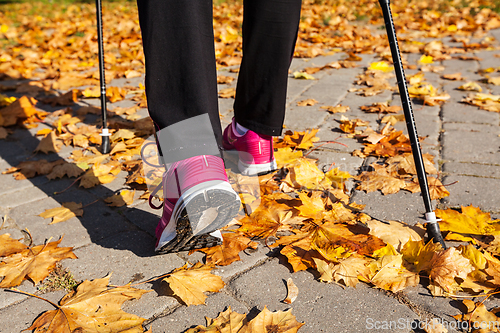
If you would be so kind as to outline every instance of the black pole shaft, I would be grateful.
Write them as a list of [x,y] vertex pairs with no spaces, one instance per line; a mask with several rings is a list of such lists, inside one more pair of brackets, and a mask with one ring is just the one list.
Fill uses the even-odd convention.
[[[407,88],[406,80],[402,63],[390,6],[390,0],[379,0],[383,13],[387,33],[392,56],[401,100],[405,118],[408,134],[411,144],[412,151],[418,179],[425,207],[427,213],[432,213],[433,211],[426,174],[415,122],[413,111]],[[446,247],[437,223],[427,223],[427,231],[430,238]]]
[[106,154],[110,152],[110,146],[107,122],[106,90],[104,58],[103,34],[102,19],[102,11],[101,0],[96,0],[97,31],[98,41],[99,72],[100,74],[100,86],[101,90],[100,95],[101,104],[102,120],[102,153]]

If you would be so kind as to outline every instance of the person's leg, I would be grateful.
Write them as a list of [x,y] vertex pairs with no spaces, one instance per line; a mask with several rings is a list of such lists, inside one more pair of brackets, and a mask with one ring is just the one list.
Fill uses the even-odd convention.
[[157,242],[155,251],[161,254],[217,245],[221,243],[221,234],[216,230],[227,224],[238,211],[240,206],[240,199],[228,182],[223,161],[219,154],[221,138],[221,128],[219,119],[211,0],[138,0],[139,15],[146,63],[146,92],[149,113],[155,124],[158,138],[157,143],[166,169],[160,183],[152,193],[152,197],[162,188],[164,200],[161,205],[153,208],[163,208],[163,213],[156,230]]
[[238,79],[234,108],[235,118],[237,123],[257,133],[272,136],[281,136],[285,110],[288,74],[297,36],[301,7],[301,0],[244,0],[243,38],[243,58]]
[[[172,148],[172,138],[176,143],[184,141],[185,136],[177,138],[186,128],[181,126],[177,131],[174,125],[203,114],[208,114],[211,124],[200,124],[199,132],[204,133],[208,127],[220,148],[221,136],[221,129],[218,110],[218,104],[215,57],[213,27],[213,13],[212,0],[138,0],[139,19],[142,33],[146,68],[146,93],[149,113],[159,131],[169,127],[174,129],[168,139],[170,143],[168,148]],[[198,136],[190,136],[193,145],[197,145],[196,139],[203,143],[203,135]],[[192,129],[191,125],[187,125],[187,129]]]

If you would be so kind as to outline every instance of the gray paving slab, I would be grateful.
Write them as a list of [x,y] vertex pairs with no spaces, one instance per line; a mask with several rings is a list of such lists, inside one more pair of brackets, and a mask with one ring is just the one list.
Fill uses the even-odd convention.
[[152,236],[154,236],[155,229],[162,214],[162,209],[158,210],[152,209],[147,202],[142,202],[135,206],[131,207],[122,208],[120,211],[128,220],[142,230],[148,233]]
[[[54,307],[49,303],[42,300],[30,297],[23,301],[14,305],[1,309],[0,310],[0,316],[1,320],[0,331],[2,333],[7,333],[20,332],[28,328],[39,315],[46,311],[54,310]],[[62,291],[56,291],[50,293],[44,294],[43,297],[55,303],[57,303],[67,293]],[[7,291],[3,290],[0,293],[7,293]]]
[[475,163],[455,162],[448,162],[443,164],[443,171],[447,173],[469,176],[475,176],[489,178],[500,178],[500,165],[491,165]]
[[443,136],[443,159],[447,160],[465,162],[472,162],[496,164],[500,163],[500,156],[498,153],[498,147],[500,147],[499,126],[479,124],[470,124],[464,127],[463,125],[454,123],[445,123],[443,127],[444,131]]
[[245,304],[222,292],[220,292],[209,296],[206,300],[206,305],[194,306],[182,306],[178,308],[171,314],[157,318],[150,325],[154,332],[165,333],[180,333],[185,331],[190,328],[200,325],[206,326],[206,321],[204,317],[215,318],[230,306],[232,311],[242,314],[248,313],[250,309]]
[[444,122],[473,123],[497,125],[499,120],[498,114],[493,112],[482,110],[475,106],[470,105],[459,102],[469,94],[458,90],[447,90],[454,102],[445,103],[442,107],[442,117]]
[[451,207],[467,206],[471,204],[476,207],[479,207],[483,210],[491,212],[500,212],[500,197],[498,194],[498,189],[500,185],[500,179],[484,178],[480,177],[451,175],[444,178],[443,180],[443,184],[454,184],[447,187],[450,192],[450,196],[443,199],[446,204]]
[[[384,321],[401,321],[405,323],[402,328],[394,327],[390,332],[412,332],[406,325],[407,321],[410,323],[419,317],[407,307],[399,303],[396,299],[386,296],[378,290],[360,284],[355,288],[348,288],[344,289],[338,285],[324,283],[316,281],[311,273],[302,271],[292,274],[285,265],[280,264],[278,259],[273,259],[234,279],[228,286],[237,299],[242,300],[250,307],[262,310],[265,305],[270,311],[293,309],[292,313],[296,316],[297,320],[306,323],[299,332],[366,332],[375,328],[377,324],[382,325]],[[290,305],[282,302],[287,297],[286,280],[291,277],[299,290],[298,298]]]
[[426,221],[423,218],[425,211],[425,209],[422,198],[420,193],[412,193],[402,190],[397,193],[388,195],[383,195],[380,191],[368,193],[361,191],[357,191],[351,196],[351,200],[357,203],[366,205],[363,211],[375,218],[383,220],[389,220],[402,221],[408,224],[413,225],[419,222],[422,223]]
[[46,198],[47,194],[38,187],[27,187],[15,192],[0,194],[0,207],[5,208],[11,208],[30,203]]

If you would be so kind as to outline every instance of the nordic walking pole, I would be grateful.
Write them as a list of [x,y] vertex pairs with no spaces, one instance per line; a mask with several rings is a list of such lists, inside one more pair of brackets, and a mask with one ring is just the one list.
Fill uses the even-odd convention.
[[110,151],[110,144],[109,137],[110,135],[107,124],[106,90],[104,58],[103,36],[102,19],[102,11],[101,0],[96,0],[97,31],[98,39],[99,73],[100,71],[100,86],[101,90],[100,95],[101,102],[102,120],[102,131],[100,135],[102,136],[102,144],[101,146],[103,154],[108,154]]
[[415,121],[411,103],[408,92],[405,75],[403,68],[394,25],[389,0],[379,0],[383,12],[384,20],[388,37],[396,75],[406,123],[419,183],[426,211],[425,215],[427,234],[435,243],[440,243],[446,250],[446,245],[442,237],[437,219],[433,211],[429,191],[421,150],[417,133]]

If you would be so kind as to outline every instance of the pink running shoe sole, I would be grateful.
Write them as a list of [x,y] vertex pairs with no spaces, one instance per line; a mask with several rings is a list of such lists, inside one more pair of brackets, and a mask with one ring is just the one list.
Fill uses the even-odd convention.
[[[163,214],[156,231],[157,241],[155,252],[161,254],[214,246],[222,243],[222,236],[218,230],[228,224],[233,217],[237,214],[240,208],[240,198],[227,181],[222,159],[218,157],[206,155],[208,156],[197,156],[174,164],[164,176],[162,184],[166,197],[164,201]],[[179,199],[175,199],[176,195],[180,195]]]

